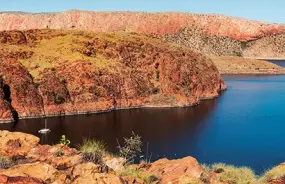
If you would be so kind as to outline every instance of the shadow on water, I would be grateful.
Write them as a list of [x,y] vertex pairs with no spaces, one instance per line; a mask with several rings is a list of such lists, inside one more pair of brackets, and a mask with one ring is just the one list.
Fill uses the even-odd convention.
[[187,141],[189,146],[188,150],[191,149],[191,145],[195,145],[195,140],[206,128],[207,124],[204,120],[214,111],[217,105],[217,99],[213,100],[203,101],[199,106],[184,108],[166,108],[152,109],[150,108],[140,109],[120,110],[107,113],[75,116],[57,117],[48,118],[48,128],[51,129],[51,134],[43,135],[38,134],[38,130],[44,127],[45,119],[33,119],[21,120],[16,124],[4,124],[0,125],[0,129],[4,129],[12,131],[19,131],[35,135],[41,138],[41,144],[56,144],[60,139],[61,135],[66,135],[74,147],[82,143],[83,138],[94,138],[99,140],[103,140],[107,143],[109,151],[113,152],[117,152],[117,137],[121,142],[123,137],[127,137],[131,135],[132,131],[141,136],[145,145],[149,144],[148,150],[153,154],[153,159],[160,158],[164,156],[171,158],[175,158],[179,156],[185,156],[189,154],[178,148]]

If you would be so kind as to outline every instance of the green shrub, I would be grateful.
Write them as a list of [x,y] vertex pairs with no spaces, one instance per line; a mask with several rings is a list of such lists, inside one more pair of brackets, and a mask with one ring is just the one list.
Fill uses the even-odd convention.
[[64,96],[63,98],[61,95],[57,94],[55,96],[55,103],[57,104],[61,104],[65,102]]
[[217,180],[220,182],[226,182],[230,184],[255,184],[257,181],[254,172],[250,169],[246,167],[235,167],[230,165],[218,164],[214,164],[213,166],[212,164],[212,169],[215,173],[219,173],[217,175]]
[[64,155],[64,151],[61,149],[58,150],[54,152],[54,156],[59,157],[65,156]]
[[13,165],[12,161],[4,157],[0,156],[0,168],[3,169],[7,169],[13,166]]
[[102,162],[102,158],[103,156],[106,152],[106,146],[104,142],[100,141],[93,140],[89,139],[85,139],[84,141],[83,139],[83,143],[80,147],[80,151],[82,152],[84,161],[88,162],[92,162],[98,164],[98,163],[101,164]]
[[157,69],[156,71],[156,81],[159,81],[160,77],[160,73]]
[[156,88],[158,87],[154,88],[153,87],[152,92],[153,94],[157,94],[160,93],[160,88]]
[[236,51],[232,54],[234,54],[234,56],[242,57],[243,55],[244,54],[240,51],[238,52]]
[[143,143],[142,144],[141,138],[138,134],[137,136],[134,132],[132,132],[132,136],[128,138],[124,138],[124,145],[121,147],[119,144],[118,147],[120,156],[126,159],[127,159],[128,163],[133,163],[135,159],[142,151],[142,147]]
[[60,144],[67,146],[69,146],[71,142],[71,141],[67,139],[65,135],[62,135],[60,140]]
[[38,83],[34,83],[34,87],[37,88],[38,88],[40,84]]

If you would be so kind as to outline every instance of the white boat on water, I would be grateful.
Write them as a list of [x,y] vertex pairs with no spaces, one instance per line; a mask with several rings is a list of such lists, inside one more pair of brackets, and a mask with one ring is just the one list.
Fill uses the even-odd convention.
[[38,133],[43,134],[47,134],[51,132],[51,130],[47,128],[47,119],[45,119],[45,128],[44,129],[40,129],[38,132]]

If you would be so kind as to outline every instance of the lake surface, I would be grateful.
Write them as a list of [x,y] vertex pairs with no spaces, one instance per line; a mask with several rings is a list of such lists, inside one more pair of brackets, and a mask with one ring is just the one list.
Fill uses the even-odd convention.
[[285,60],[266,60],[268,61],[282,67],[285,67]]
[[104,140],[109,146],[109,150],[115,152],[117,147],[116,138],[120,140],[125,136],[130,136],[132,131],[142,136],[145,146],[144,150],[146,153],[148,148],[148,154],[154,160],[164,157],[173,158],[179,158],[190,155],[198,159],[200,163],[210,164],[220,162],[237,165],[248,166],[252,168],[259,174],[269,168],[285,161],[285,76],[224,76],[225,80],[228,86],[228,90],[222,93],[220,97],[214,100],[204,101],[196,107],[182,108],[150,109],[141,109],[123,110],[100,114],[60,117],[48,118],[48,126],[52,131],[48,136],[42,136],[37,133],[39,129],[44,127],[44,119],[39,119],[21,120],[17,125],[7,124],[1,124],[0,129],[5,129],[30,133],[41,137],[41,143],[57,144],[62,134],[72,141],[73,146],[79,145],[84,137],[100,139]]

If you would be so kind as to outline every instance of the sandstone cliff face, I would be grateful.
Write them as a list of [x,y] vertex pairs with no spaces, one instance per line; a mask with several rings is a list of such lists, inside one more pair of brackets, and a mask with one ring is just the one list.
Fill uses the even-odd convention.
[[182,13],[154,13],[132,12],[98,12],[76,11],[66,11],[68,12],[56,13],[30,14],[28,13],[0,13],[0,30],[16,30],[39,29],[43,29],[47,28],[54,29],[68,29],[87,30],[104,31],[102,32],[124,31],[142,33],[147,33],[164,34],[175,33],[185,28],[195,28],[203,30],[205,34],[213,36],[222,36],[231,37],[238,40],[252,40],[270,34],[276,34],[285,32],[285,25],[269,24],[261,22],[245,20],[246,19],[229,17],[221,15],[205,15]]
[[[48,115],[56,115],[73,114],[106,111],[114,109],[150,106],[158,107],[169,106],[187,106],[197,104],[200,99],[217,97],[219,90],[225,89],[225,85],[215,66],[210,59],[200,54],[195,53],[185,48],[179,47],[149,36],[125,33],[100,33],[77,31],[41,30],[31,30],[27,31],[10,31],[0,32],[0,75],[3,85],[7,86],[6,90],[10,99],[7,103],[3,97],[0,104],[8,103],[13,111],[21,118]],[[1,105],[0,112],[2,119],[9,119],[9,107]]]

